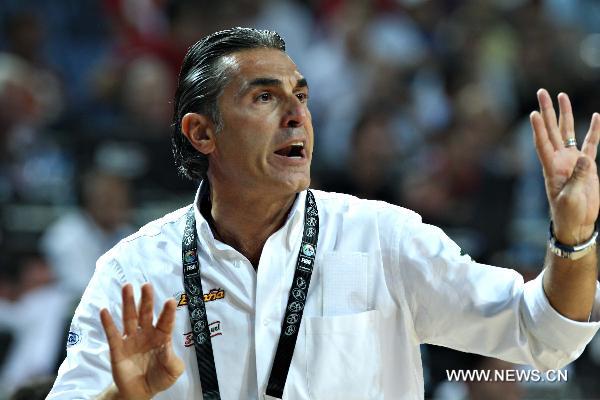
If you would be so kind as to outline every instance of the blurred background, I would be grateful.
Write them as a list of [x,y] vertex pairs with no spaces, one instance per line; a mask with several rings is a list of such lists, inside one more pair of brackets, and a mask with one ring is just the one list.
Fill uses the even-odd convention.
[[[66,341],[77,341],[76,332],[67,335],[70,318],[100,255],[143,224],[191,201],[196,185],[177,176],[170,150],[171,103],[180,62],[187,48],[198,39],[217,30],[237,25],[276,30],[286,39],[288,51],[312,86],[310,104],[316,132],[316,152],[313,164],[313,187],[391,202],[418,211],[426,222],[441,226],[460,246],[478,261],[517,269],[529,279],[541,270],[548,227],[548,214],[541,173],[532,142],[527,116],[536,106],[536,89],[545,87],[555,96],[562,90],[569,94],[573,102],[580,144],[593,111],[600,111],[600,2],[595,0],[362,0],[239,0],[233,1],[183,0],[1,0],[0,15],[0,400],[24,385],[47,386],[64,355]],[[427,398],[441,399],[600,399],[600,338],[568,370],[567,383],[449,383],[445,369],[507,369],[514,365],[432,346],[423,346]],[[34,392],[20,392],[21,398],[35,399]]]

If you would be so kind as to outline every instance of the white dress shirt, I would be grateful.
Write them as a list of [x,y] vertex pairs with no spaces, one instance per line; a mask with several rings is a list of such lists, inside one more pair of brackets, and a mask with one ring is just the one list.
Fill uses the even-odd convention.
[[121,239],[135,231],[131,226],[125,224],[111,232],[105,232],[85,210],[77,210],[64,215],[51,225],[44,234],[41,240],[41,249],[52,267],[65,295],[73,296],[73,300],[79,298],[82,294],[94,272],[96,261],[100,256],[116,244]]
[[[424,399],[420,343],[430,343],[491,356],[544,369],[559,368],[578,357],[600,326],[598,322],[581,323],[566,319],[551,308],[542,289],[541,276],[526,284],[516,271],[475,263],[438,228],[423,223],[416,213],[387,203],[363,200],[347,195],[314,191],[320,220],[316,262],[283,399],[353,400],[386,399]],[[195,203],[202,282],[206,303],[218,379],[222,400],[262,399],[267,385],[301,241],[306,191],[297,198],[284,226],[266,240],[257,272],[243,255],[215,238]],[[112,383],[107,342],[99,318],[99,310],[106,306],[121,328],[121,285],[132,282],[138,298],[141,284],[151,281],[155,291],[155,319],[167,298],[181,299],[183,289],[181,244],[186,218],[187,206],[151,223],[124,240],[99,259],[95,273],[74,316],[67,354],[49,399],[91,399]],[[181,303],[177,310],[173,339],[174,350],[185,362],[186,370],[172,387],[154,397],[160,400],[202,399],[201,388],[187,308]],[[597,292],[591,321],[598,321],[600,314],[600,291]]]

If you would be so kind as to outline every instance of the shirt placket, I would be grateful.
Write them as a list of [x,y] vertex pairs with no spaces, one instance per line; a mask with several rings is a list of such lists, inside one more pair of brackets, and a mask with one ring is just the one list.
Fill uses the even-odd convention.
[[255,320],[255,335],[254,335],[256,354],[257,388],[258,386],[260,399],[265,390],[281,327],[281,319],[283,314],[284,300],[283,287],[285,275],[285,269],[282,261],[286,257],[282,257],[275,252],[271,251],[273,238],[270,238],[264,246],[257,275],[256,303]]

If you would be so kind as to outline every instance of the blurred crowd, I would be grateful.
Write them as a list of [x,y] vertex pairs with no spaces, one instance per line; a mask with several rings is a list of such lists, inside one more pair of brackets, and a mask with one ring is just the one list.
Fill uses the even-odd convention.
[[[18,387],[51,379],[64,355],[67,340],[76,340],[76,332],[67,333],[71,315],[89,279],[98,256],[146,222],[191,201],[197,184],[177,176],[170,150],[172,99],[180,62],[188,47],[206,34],[235,25],[276,30],[286,39],[288,52],[309,82],[316,142],[312,187],[396,203],[419,212],[425,221],[442,227],[462,248],[478,261],[517,269],[529,279],[541,270],[548,227],[548,212],[541,173],[532,142],[527,116],[536,106],[536,90],[543,86],[555,95],[565,90],[573,101],[579,141],[586,132],[592,112],[600,110],[600,2],[591,0],[234,0],[2,0],[0,10],[0,399],[9,397]],[[600,343],[597,339],[569,370],[569,380],[560,384],[449,383],[445,369],[516,368],[506,363],[429,346],[423,348],[427,397],[442,399],[600,398]]]

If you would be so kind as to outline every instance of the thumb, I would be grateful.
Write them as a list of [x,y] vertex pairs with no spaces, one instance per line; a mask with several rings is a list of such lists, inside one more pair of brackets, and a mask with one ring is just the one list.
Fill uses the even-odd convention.
[[576,185],[583,181],[589,170],[591,165],[590,160],[584,156],[580,156],[577,160],[572,174],[568,182]]
[[571,195],[582,192],[585,188],[586,182],[586,176],[588,175],[591,168],[591,163],[589,159],[584,156],[580,156],[577,160],[572,173],[570,177],[561,191],[563,196],[561,196],[563,205],[564,207],[564,201],[570,203],[573,199]]
[[184,371],[184,365],[182,361],[174,352],[172,346],[172,342],[170,341],[162,345],[158,352],[158,357],[159,361],[162,365],[167,373],[173,381],[177,379]]

